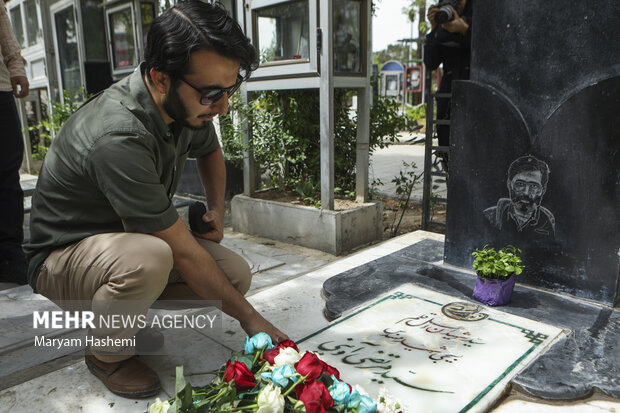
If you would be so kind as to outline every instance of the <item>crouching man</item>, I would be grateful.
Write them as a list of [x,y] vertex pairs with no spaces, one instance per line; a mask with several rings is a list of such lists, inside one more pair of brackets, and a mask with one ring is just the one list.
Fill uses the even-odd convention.
[[[256,51],[237,23],[221,7],[189,0],[171,8],[155,19],[147,37],[145,60],[136,71],[86,103],[68,120],[52,144],[40,173],[31,211],[31,241],[26,248],[29,261],[28,280],[34,290],[52,300],[89,300],[95,313],[116,300],[134,300],[147,303],[140,311],[146,313],[151,303],[158,299],[221,300],[223,311],[237,319],[249,336],[264,330],[275,341],[288,337],[262,317],[244,297],[251,284],[250,268],[242,258],[219,244],[223,237],[225,174],[224,158],[211,121],[215,116],[227,114],[229,98],[257,67]],[[92,348],[92,355],[86,355],[86,366],[112,391],[125,397],[147,397],[160,392],[158,376],[137,357],[113,348]],[[213,228],[205,234],[192,234],[179,217],[172,201],[187,156],[196,158],[209,208],[203,219]],[[113,330],[108,336],[125,337],[135,335],[137,330]]]

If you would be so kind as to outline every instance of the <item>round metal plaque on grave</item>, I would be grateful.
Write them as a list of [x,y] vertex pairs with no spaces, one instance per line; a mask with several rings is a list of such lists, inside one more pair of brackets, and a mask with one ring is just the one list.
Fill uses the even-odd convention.
[[475,304],[464,302],[453,302],[447,304],[442,307],[442,313],[448,317],[454,319],[464,321],[480,321],[486,319],[488,316],[488,314],[482,312],[484,308],[481,306]]

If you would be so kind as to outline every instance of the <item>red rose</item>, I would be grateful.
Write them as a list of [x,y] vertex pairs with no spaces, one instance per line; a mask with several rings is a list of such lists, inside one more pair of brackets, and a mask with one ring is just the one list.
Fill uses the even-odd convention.
[[263,359],[269,362],[269,364],[273,365],[275,357],[280,354],[280,347],[275,347],[271,349],[266,351],[265,351],[263,355],[262,354]]
[[325,363],[320,360],[316,355],[310,352],[306,352],[302,358],[295,364],[295,370],[303,376],[307,375],[306,382],[315,380],[320,377],[324,369]]
[[299,352],[299,350],[295,343],[291,340],[284,340],[277,345],[277,347],[282,348],[290,347],[294,349]]
[[321,360],[321,364],[322,362],[324,372],[329,375],[334,375],[339,381],[340,379],[340,375],[339,371],[335,368],[329,365]]
[[315,381],[306,383],[301,393],[298,398],[300,400],[304,403],[307,413],[324,413],[326,408],[329,408],[333,406],[333,400],[326,386],[321,381]]
[[243,390],[251,388],[257,385],[254,376],[251,372],[247,367],[245,363],[238,361],[231,363],[229,359],[226,364],[226,368],[224,372],[223,380],[227,382],[234,381],[235,386],[237,390]]
[[288,347],[290,347],[299,352],[299,350],[295,343],[291,339],[283,341],[273,348],[265,352],[262,357],[272,365],[274,364],[274,360],[277,355],[279,355],[281,349]]

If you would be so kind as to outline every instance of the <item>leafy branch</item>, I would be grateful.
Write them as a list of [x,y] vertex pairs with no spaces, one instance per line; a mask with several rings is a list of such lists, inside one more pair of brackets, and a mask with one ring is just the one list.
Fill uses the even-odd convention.
[[488,279],[502,280],[508,278],[513,274],[520,275],[525,267],[522,264],[522,260],[519,255],[523,251],[513,246],[508,246],[497,251],[486,244],[481,250],[477,250],[471,254],[475,257],[473,264],[473,269],[477,271],[478,275]]
[[38,142],[33,145],[32,159],[37,160],[43,160],[47,152],[52,140],[58,133],[60,129],[72,114],[76,112],[80,105],[91,96],[86,91],[82,86],[76,95],[71,96],[67,90],[63,91],[63,102],[57,101],[52,101],[52,108],[51,112],[47,118],[42,120],[36,125],[28,127],[28,130],[35,133],[39,137]]
[[410,202],[412,191],[420,181],[423,175],[423,171],[416,175],[416,165],[414,162],[408,163],[403,160],[404,173],[402,169],[399,172],[399,176],[396,176],[391,182],[396,183],[396,193],[399,199],[399,206],[400,216],[397,224],[396,221],[398,212],[394,214],[394,218],[390,230],[390,237],[393,237],[397,235],[399,227]]

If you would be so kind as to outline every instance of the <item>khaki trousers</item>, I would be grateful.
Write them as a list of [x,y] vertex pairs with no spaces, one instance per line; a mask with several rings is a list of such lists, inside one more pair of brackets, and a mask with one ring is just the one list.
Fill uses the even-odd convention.
[[[111,301],[122,300],[135,300],[141,308],[135,309],[138,314],[146,314],[150,306],[157,300],[203,300],[183,280],[179,273],[174,268],[172,250],[166,242],[152,235],[133,233],[107,233],[88,237],[78,242],[52,252],[44,262],[37,281],[37,293],[41,294],[53,301],[88,301],[92,303],[92,311],[96,314],[106,314],[112,305]],[[251,283],[251,274],[249,266],[241,256],[217,243],[196,237],[197,242],[213,257],[217,265],[237,290],[244,294],[248,291]],[[105,362],[115,362],[131,357],[132,349],[122,348],[122,354],[117,354],[120,349],[112,347],[91,348],[92,353],[99,359]],[[134,337],[138,327],[125,329],[93,330],[90,335],[122,339]]]

